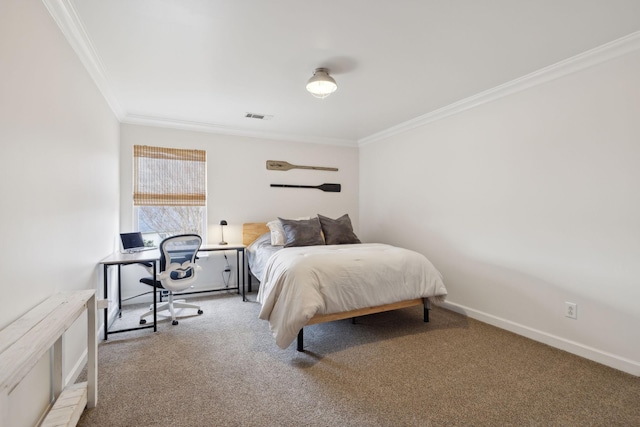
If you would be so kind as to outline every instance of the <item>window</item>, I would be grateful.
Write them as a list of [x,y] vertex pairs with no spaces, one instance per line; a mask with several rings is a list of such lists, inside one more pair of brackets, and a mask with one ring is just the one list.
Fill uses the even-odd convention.
[[206,222],[206,151],[202,150],[181,149],[134,145],[134,161],[133,198],[138,230],[145,235],[145,244],[158,244],[160,240],[171,235],[186,233],[197,233],[205,240]]

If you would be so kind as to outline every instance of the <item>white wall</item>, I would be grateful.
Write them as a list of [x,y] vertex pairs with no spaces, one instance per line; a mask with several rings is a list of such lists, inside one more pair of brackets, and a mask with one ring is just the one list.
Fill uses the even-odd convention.
[[[443,272],[449,292],[449,306],[478,318],[633,373],[640,375],[639,302],[640,202],[637,193],[640,153],[640,56],[637,52],[442,120],[358,149],[286,142],[130,125],[119,125],[86,72],[41,2],[4,0],[0,4],[0,140],[2,144],[0,235],[7,244],[0,246],[0,289],[10,302],[0,310],[0,329],[57,291],[101,287],[101,276],[96,262],[115,248],[117,232],[132,229],[131,180],[131,151],[134,143],[208,150],[209,242],[219,241],[219,219],[227,219],[226,241],[240,241],[241,223],[321,213],[334,218],[348,211],[358,234],[366,241],[387,241],[424,252]],[[12,426],[33,425],[48,401],[49,371],[47,357],[12,395]],[[70,374],[83,355],[85,330],[81,322],[72,328],[66,341],[65,371]],[[267,159],[340,167],[340,172],[267,171],[263,164]],[[327,182],[342,183],[343,193],[269,188],[269,183],[318,184]],[[577,321],[563,316],[565,300],[579,304]]]
[[[208,222],[208,243],[215,244],[221,240],[219,221],[224,218],[228,223],[224,232],[225,241],[232,243],[242,243],[241,229],[244,222],[265,222],[279,217],[292,218],[320,214],[335,218],[347,212],[353,218],[356,231],[358,226],[358,196],[359,176],[357,147],[345,147],[270,140],[129,124],[122,124],[121,129],[121,222],[123,231],[134,231],[132,193],[132,167],[133,145],[146,145],[207,150]],[[194,290],[209,289],[222,286],[221,272],[224,265],[220,254],[212,255],[201,263],[203,269]],[[138,278],[146,273],[141,267],[131,266],[123,270],[123,296],[127,298],[149,290],[147,286],[138,284]],[[338,167],[338,172],[308,170],[270,171],[266,169],[266,160],[283,160],[293,164]],[[325,183],[340,183],[343,189],[340,193],[325,192],[315,189],[271,188],[271,183],[303,185],[317,185]],[[235,270],[235,253],[228,252],[230,264]],[[140,302],[140,299],[131,299],[131,303]],[[235,274],[230,285],[235,286]]]
[[[361,232],[363,239],[385,241],[416,249],[429,257],[444,275],[450,307],[480,319],[640,376],[640,306],[640,194],[640,51],[635,52],[379,141],[360,147],[360,192]],[[577,321],[563,316],[566,301],[578,304]]]
[[[0,139],[2,147],[0,174],[0,198],[3,202],[0,217],[0,272],[0,292],[4,295],[0,318],[1,329],[57,291],[93,289],[100,283],[97,261],[112,250],[113,236],[118,230],[119,193],[119,125],[82,65],[42,3],[38,1],[3,0],[0,4]],[[49,395],[49,359],[47,355],[36,369],[12,395],[11,414],[12,426],[33,425],[47,404]],[[86,344],[86,318],[78,321],[66,336],[65,375],[77,368]]]

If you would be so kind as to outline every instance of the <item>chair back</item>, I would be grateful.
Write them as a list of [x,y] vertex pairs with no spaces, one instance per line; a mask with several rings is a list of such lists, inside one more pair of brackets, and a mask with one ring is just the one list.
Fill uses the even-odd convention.
[[196,272],[200,267],[196,265],[196,255],[202,243],[201,236],[194,234],[183,234],[169,237],[163,240],[160,244],[160,271],[159,278],[161,283],[164,288],[172,291],[180,291],[189,288],[196,278]]

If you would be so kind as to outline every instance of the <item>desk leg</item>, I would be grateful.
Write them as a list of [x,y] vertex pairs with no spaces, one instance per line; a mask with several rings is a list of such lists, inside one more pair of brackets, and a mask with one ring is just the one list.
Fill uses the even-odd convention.
[[[157,332],[157,290],[154,285],[153,296],[153,316],[154,324],[153,328],[154,332]],[[153,263],[153,276],[155,282],[156,278],[157,271],[156,273],[157,263],[155,260]]]
[[121,264],[118,264],[117,269],[118,267],[118,317],[121,318],[122,316],[122,309],[121,290],[121,282],[122,284],[121,277]]
[[[240,272],[239,255],[240,251],[238,250],[236,250],[236,269],[237,277],[236,281],[238,289],[237,288],[237,293],[240,294]],[[244,299],[244,293],[243,295],[243,301]]]
[[243,301],[246,301],[246,290],[245,292],[246,284],[245,280],[246,276],[245,268],[246,258],[245,260],[246,255],[246,251],[243,247],[242,252],[242,291]]
[[[108,265],[104,263],[103,270],[103,282],[104,298],[108,300]],[[104,340],[106,341],[108,337],[108,305],[104,309]]]

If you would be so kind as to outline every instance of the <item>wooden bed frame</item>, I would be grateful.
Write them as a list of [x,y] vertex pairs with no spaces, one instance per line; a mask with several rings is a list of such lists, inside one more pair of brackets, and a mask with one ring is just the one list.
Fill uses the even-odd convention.
[[[307,322],[306,326],[321,323],[358,317],[376,313],[395,310],[419,305],[423,305],[423,310],[424,322],[429,322],[429,314],[430,304],[427,298],[416,298],[408,300],[373,307],[369,307],[337,313],[316,315]],[[243,244],[247,246],[265,233],[270,231],[266,223],[245,223],[243,226]],[[297,351],[303,352],[303,327],[299,332],[297,338]],[[249,268],[249,278],[251,273]]]

